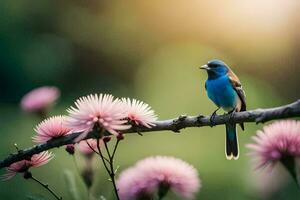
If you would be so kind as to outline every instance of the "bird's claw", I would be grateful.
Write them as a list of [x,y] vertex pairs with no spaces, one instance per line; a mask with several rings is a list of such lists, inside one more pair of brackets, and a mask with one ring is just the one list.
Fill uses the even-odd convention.
[[211,127],[215,126],[215,120],[214,122],[216,114],[215,111],[210,117],[210,125]]
[[231,111],[233,112],[229,113],[229,118],[228,122],[231,123],[235,122],[234,121],[234,119],[235,111]]
[[216,115],[217,111],[221,108],[219,108],[215,110],[210,117],[210,126],[212,127],[216,125],[215,121],[214,121],[217,114]]

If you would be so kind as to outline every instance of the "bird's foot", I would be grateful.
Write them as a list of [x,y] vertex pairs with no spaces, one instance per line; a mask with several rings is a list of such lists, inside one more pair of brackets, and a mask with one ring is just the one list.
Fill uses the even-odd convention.
[[235,110],[234,110],[230,112],[229,115],[229,120],[228,121],[229,123],[233,123],[234,121]]
[[219,108],[215,110],[210,117],[210,126],[212,127],[216,125],[215,121],[214,121],[217,114],[217,111],[221,108]]
[[214,119],[215,121],[216,113],[213,113],[210,117],[210,126],[212,127],[216,125]]

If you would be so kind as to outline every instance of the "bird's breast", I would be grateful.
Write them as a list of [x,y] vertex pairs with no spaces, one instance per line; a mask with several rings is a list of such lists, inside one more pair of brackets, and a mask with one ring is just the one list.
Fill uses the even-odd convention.
[[222,77],[215,79],[208,79],[206,82],[206,88],[208,97],[219,107],[221,107],[226,111],[231,111],[236,108],[238,101],[238,96],[231,83],[228,77],[226,76],[222,76]]

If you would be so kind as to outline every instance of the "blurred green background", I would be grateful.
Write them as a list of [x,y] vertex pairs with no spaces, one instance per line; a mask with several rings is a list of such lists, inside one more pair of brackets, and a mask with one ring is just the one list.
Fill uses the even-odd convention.
[[[31,137],[34,133],[33,129],[40,120],[35,116],[23,113],[19,107],[19,101],[24,94],[34,88],[45,85],[53,85],[59,87],[62,93],[60,100],[50,114],[66,114],[66,108],[70,106],[77,97],[93,93],[111,93],[119,97],[128,96],[142,100],[150,104],[162,120],[172,118],[182,114],[194,115],[201,114],[211,114],[215,107],[207,98],[204,88],[206,74],[197,68],[212,58],[222,59],[238,74],[247,94],[248,109],[270,107],[292,102],[299,97],[300,28],[299,1],[269,0],[262,1],[258,0],[235,1],[161,0],[144,1],[132,0],[123,1],[85,0],[0,0],[0,132],[2,137],[0,141],[0,154],[1,158],[16,150],[12,144],[17,143],[20,148],[32,146]],[[224,127],[220,126],[216,127],[192,128],[184,130],[179,134],[168,132],[145,133],[143,137],[133,134],[128,135],[119,148],[116,162],[122,170],[132,165],[138,160],[150,155],[171,155],[182,159],[192,164],[198,169],[203,185],[196,199],[260,200],[265,199],[300,199],[300,194],[295,185],[284,171],[278,174],[255,171],[250,158],[246,155],[248,151],[244,146],[251,141],[251,137],[262,125],[246,124],[246,130],[239,134],[241,153],[239,161],[226,161],[224,153]],[[70,187],[65,181],[64,174],[67,169],[76,180],[79,199],[87,199],[85,187],[74,166],[73,159],[61,148],[52,150],[57,155],[48,165],[32,170],[35,175],[52,186],[66,200],[73,199],[68,193]],[[9,181],[0,183],[0,199],[27,199],[28,194],[43,194],[47,200],[53,198],[34,183],[18,176]],[[99,162],[95,159],[96,181],[92,188],[92,194],[96,197],[103,195],[108,199],[113,199],[110,183],[103,168],[99,166]],[[76,154],[79,167],[83,165],[81,156]],[[171,195],[167,199],[179,199]]]

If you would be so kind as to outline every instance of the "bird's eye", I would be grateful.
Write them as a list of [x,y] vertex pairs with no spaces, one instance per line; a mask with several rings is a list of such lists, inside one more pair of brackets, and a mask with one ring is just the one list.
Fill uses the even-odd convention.
[[212,63],[208,65],[210,66],[208,67],[213,68],[217,68],[219,65]]

